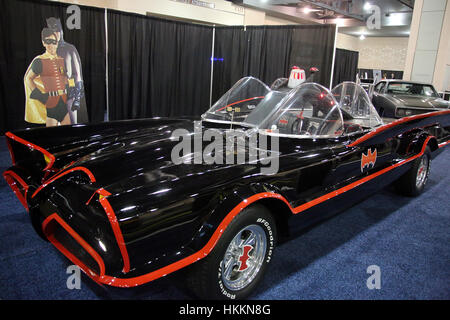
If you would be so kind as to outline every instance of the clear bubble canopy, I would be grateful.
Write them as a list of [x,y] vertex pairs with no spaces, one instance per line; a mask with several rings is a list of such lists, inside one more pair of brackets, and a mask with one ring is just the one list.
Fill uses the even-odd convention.
[[259,80],[252,77],[245,77],[239,81],[210,108],[206,113],[202,115],[202,119],[206,121],[237,124],[247,127],[251,127],[270,132],[276,131],[280,134],[309,137],[333,137],[367,130],[383,124],[365,91],[362,87],[355,83],[345,82],[337,86],[331,91],[317,83],[304,83],[291,90],[272,90]]

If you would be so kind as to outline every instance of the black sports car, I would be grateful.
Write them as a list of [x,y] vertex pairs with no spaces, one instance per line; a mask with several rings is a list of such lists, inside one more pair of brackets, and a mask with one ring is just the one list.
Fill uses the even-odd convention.
[[[450,110],[421,114],[384,124],[363,88],[353,83],[343,83],[331,91],[315,83],[305,83],[288,92],[272,90],[259,80],[249,77],[241,80],[196,122],[186,118],[172,119],[160,118],[23,130],[6,134],[13,165],[3,175],[27,211],[37,233],[50,242],[97,283],[116,287],[136,287],[182,269],[186,272],[185,281],[200,298],[245,298],[261,280],[277,244],[290,236],[292,230],[306,227],[341,211],[395,181],[400,191],[410,195],[420,195],[426,184],[431,161],[450,140]],[[192,143],[185,145],[182,139],[192,139],[194,151],[205,140],[210,142],[214,139],[232,142],[224,146],[191,152]],[[257,162],[251,157],[256,151],[263,155]],[[180,144],[189,149],[180,158]],[[271,162],[277,164],[272,171],[264,172]],[[239,132],[234,140],[229,134]],[[243,155],[242,161],[232,161]]]
[[372,100],[373,104],[380,115],[384,117],[395,118],[399,118],[446,109],[450,109],[450,103],[441,98],[432,85],[423,83],[413,82],[398,80],[383,80],[375,85]]

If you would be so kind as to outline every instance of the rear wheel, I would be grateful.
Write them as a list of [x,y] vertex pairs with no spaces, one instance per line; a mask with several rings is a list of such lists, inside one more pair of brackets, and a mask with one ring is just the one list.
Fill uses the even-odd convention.
[[201,299],[243,299],[250,295],[262,279],[268,264],[271,260],[276,240],[276,224],[268,209],[260,205],[254,205],[245,209],[234,218],[221,237],[212,252],[205,258],[194,264],[189,272],[187,283],[189,290]]
[[416,196],[423,192],[427,182],[431,164],[431,152],[429,147],[427,146],[425,151],[423,155],[419,158],[415,159],[412,166],[409,171],[402,176],[396,183],[396,187],[399,192],[405,195],[410,196]]

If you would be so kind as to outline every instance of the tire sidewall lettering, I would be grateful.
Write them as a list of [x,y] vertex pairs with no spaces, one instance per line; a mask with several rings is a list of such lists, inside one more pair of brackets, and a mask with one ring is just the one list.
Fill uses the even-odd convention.
[[266,229],[269,241],[268,251],[266,259],[266,263],[269,263],[271,259],[273,251],[274,245],[274,238],[272,229],[269,222],[262,218],[258,218],[256,222],[260,224]]
[[228,291],[224,285],[222,281],[222,268],[220,262],[219,264],[218,276],[219,288],[221,294],[228,298],[233,300],[236,299],[236,294],[234,294]]

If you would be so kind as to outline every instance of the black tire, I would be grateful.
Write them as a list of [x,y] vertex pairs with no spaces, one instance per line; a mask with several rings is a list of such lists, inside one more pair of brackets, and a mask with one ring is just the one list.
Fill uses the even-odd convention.
[[[231,299],[244,299],[250,295],[260,282],[272,257],[277,238],[275,221],[268,209],[261,205],[255,204],[241,211],[232,221],[228,226],[212,251],[208,256],[197,262],[189,269],[185,283],[188,290],[200,299],[212,299],[216,300]],[[232,240],[243,230],[242,237],[249,227],[259,230],[263,230],[266,237],[266,249],[264,255],[255,253],[263,251],[251,249],[247,254],[247,257],[254,255],[251,259],[244,261],[251,261],[255,257],[263,258],[259,269],[254,268],[254,276],[246,286],[240,289],[233,290],[232,288],[227,287],[224,270],[222,270],[223,262],[225,259],[225,252],[229,254]],[[241,276],[234,266],[232,273]],[[242,252],[241,258],[245,254]]]
[[[431,152],[429,146],[427,146],[424,154],[420,157],[414,160],[411,168],[401,177],[396,181],[395,186],[398,192],[404,195],[409,196],[417,196],[422,193],[426,185],[431,166]],[[424,162],[427,164],[423,167]]]

